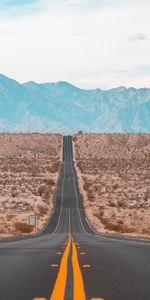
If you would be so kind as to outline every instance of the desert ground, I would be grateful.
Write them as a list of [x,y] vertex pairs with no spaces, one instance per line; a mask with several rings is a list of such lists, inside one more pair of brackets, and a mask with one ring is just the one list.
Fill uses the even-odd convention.
[[62,154],[62,139],[61,135],[43,134],[0,134],[0,215],[0,238],[14,235],[22,233],[34,232],[35,228],[27,224],[28,217],[33,214],[36,214],[37,218],[37,226],[36,230],[40,230],[46,222],[53,209],[53,204],[54,200],[53,196],[58,176]]
[[79,186],[83,199],[85,212],[89,221],[94,229],[99,232],[107,232],[131,235],[150,237],[150,134],[78,134],[73,137],[73,146],[75,166],[77,171]]

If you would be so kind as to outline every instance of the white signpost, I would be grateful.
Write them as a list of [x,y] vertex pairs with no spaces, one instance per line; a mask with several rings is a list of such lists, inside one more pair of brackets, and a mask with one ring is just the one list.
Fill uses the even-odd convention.
[[28,224],[34,226],[36,230],[37,220],[37,216],[35,215],[31,215],[29,216],[28,217]]

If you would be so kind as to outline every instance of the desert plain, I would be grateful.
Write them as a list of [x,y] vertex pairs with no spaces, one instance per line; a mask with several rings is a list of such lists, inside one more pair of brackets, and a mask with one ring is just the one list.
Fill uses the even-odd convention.
[[75,167],[77,172],[79,187],[82,195],[85,213],[89,222],[97,232],[102,232],[115,233],[139,236],[150,237],[150,134],[78,134],[73,137],[73,147]]
[[[62,158],[62,135],[46,134],[5,134],[0,134],[0,238],[14,235],[24,233],[34,232],[41,229],[47,221],[53,210],[54,204],[54,196],[55,188],[59,174],[60,162]],[[36,228],[28,225],[28,217],[34,214],[37,218],[37,224]]]

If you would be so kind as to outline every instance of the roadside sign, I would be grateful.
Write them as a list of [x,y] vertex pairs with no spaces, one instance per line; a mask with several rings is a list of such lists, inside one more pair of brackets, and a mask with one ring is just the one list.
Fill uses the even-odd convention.
[[34,226],[36,226],[37,222],[37,216],[35,215],[32,215],[28,216],[28,224]]

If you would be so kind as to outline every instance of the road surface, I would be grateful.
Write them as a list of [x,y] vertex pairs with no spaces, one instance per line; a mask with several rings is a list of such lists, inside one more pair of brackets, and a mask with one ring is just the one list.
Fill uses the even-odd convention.
[[54,213],[46,228],[38,235],[32,238],[28,237],[15,238],[4,242],[0,241],[0,300],[30,300],[34,299],[69,300],[89,300],[94,299],[117,300],[150,300],[150,241],[148,240],[107,235],[97,234],[93,232],[88,224],[84,215],[81,198],[78,189],[76,175],[72,159],[72,142],[71,137],[64,137],[63,156],[62,166],[59,180],[56,192],[56,205]]

